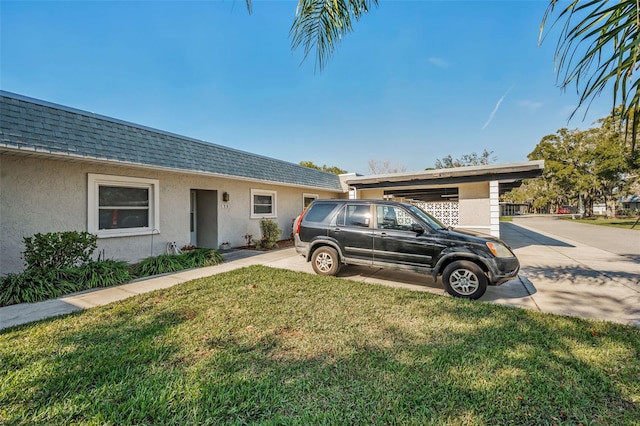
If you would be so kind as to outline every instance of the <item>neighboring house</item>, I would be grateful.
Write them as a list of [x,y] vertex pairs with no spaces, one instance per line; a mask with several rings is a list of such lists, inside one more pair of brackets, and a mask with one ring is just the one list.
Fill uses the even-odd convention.
[[520,184],[522,179],[540,176],[544,167],[541,161],[368,176],[349,174],[339,176],[289,163],[14,94],[0,91],[0,258],[0,275],[22,270],[23,238],[39,233],[66,231],[88,231],[98,235],[98,251],[104,257],[134,262],[146,257],[164,253],[168,243],[214,248],[227,241],[232,246],[246,245],[246,235],[260,239],[260,218],[273,219],[282,230],[282,238],[289,238],[293,219],[315,198],[393,198],[416,202],[448,225],[477,230],[499,236],[499,194]]
[[544,161],[529,161],[494,165],[462,167],[443,169],[345,178],[352,198],[365,198],[410,200],[442,221],[445,225],[500,236],[499,223],[500,212],[499,195],[519,186],[523,179],[541,176],[544,168]]
[[179,247],[189,244],[205,247],[218,247],[223,241],[237,247],[246,244],[245,234],[260,239],[260,218],[274,219],[283,231],[282,238],[289,238],[293,220],[311,199],[345,197],[345,192],[339,176],[290,163],[245,152],[6,92],[0,91],[0,248],[0,275],[22,270],[23,238],[38,233],[75,230],[98,234],[98,251],[106,257],[131,261],[164,253],[168,242],[175,242]]
[[640,212],[640,195],[634,195],[636,194],[623,197],[618,201],[622,204],[622,209],[631,211],[632,212]]
[[602,203],[597,203],[599,204],[593,204],[593,215],[600,216],[606,216],[607,213],[606,208],[606,204]]

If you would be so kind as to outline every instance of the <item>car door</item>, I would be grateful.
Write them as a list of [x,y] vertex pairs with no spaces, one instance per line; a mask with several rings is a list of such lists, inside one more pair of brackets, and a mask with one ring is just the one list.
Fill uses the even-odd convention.
[[373,259],[373,222],[370,204],[347,203],[338,214],[336,218],[335,225],[330,228],[329,232],[329,236],[340,243],[344,256],[348,259],[356,260],[358,264],[370,264]]
[[[373,243],[373,264],[383,267],[392,265],[399,268],[413,269],[432,268],[433,248],[429,236],[429,229],[401,206],[378,204],[375,208],[375,225]],[[426,231],[421,233],[416,230],[421,229]]]

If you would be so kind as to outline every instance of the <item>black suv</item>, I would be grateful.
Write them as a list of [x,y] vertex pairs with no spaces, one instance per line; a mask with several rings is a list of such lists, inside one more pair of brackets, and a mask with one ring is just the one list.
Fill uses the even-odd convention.
[[507,245],[497,238],[464,230],[452,230],[416,206],[406,203],[378,200],[359,200],[329,199],[314,201],[294,222],[293,227],[296,251],[312,263],[314,271],[321,275],[336,275],[341,265],[353,264],[431,273],[435,282],[439,274],[447,292],[453,296],[471,299],[477,299],[485,293],[487,284],[498,285],[516,277],[519,269],[519,261]]

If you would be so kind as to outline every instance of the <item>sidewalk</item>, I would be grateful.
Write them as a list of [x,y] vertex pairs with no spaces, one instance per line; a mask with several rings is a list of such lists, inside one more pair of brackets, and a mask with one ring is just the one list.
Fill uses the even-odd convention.
[[[521,263],[519,277],[498,287],[489,287],[481,301],[514,306],[551,313],[612,321],[640,326],[640,265],[624,257],[566,239],[562,241],[553,235],[511,223],[501,223],[502,238],[512,246]],[[15,305],[0,308],[0,329],[106,304],[150,291],[169,287],[191,280],[256,264],[313,273],[311,266],[291,248],[268,252],[241,250],[226,253],[224,264],[139,280],[116,287],[90,290],[45,302]],[[440,279],[435,283],[421,274],[353,266],[342,269],[339,276],[348,279],[445,295]]]

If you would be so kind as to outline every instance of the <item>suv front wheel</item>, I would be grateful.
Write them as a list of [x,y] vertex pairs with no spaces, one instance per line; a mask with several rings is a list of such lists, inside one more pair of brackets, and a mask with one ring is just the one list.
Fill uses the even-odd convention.
[[479,298],[485,293],[487,286],[487,279],[480,267],[473,262],[460,260],[450,264],[444,269],[442,277],[443,284],[447,293],[455,297],[465,298],[474,300]]
[[315,250],[311,260],[312,266],[315,272],[320,275],[327,275],[332,276],[337,274],[340,267],[338,253],[333,247],[324,246]]

